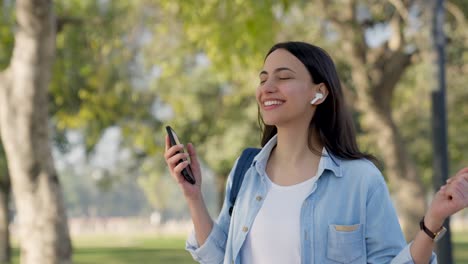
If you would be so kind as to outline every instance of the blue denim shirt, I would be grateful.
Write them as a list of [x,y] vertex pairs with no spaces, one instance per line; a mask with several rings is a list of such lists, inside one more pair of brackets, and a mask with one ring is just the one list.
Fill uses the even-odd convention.
[[[303,203],[300,216],[301,264],[371,263],[382,264],[382,263],[407,264],[414,263],[400,227],[395,210],[390,199],[389,192],[381,172],[368,160],[341,160],[329,152],[322,158],[323,165],[317,173],[320,177]],[[193,232],[187,239],[186,248],[197,262],[208,264],[214,263],[239,264],[242,246],[267,193],[266,172],[266,165],[270,154],[277,141],[276,135],[264,147],[256,157],[246,174],[231,217],[228,212],[230,205],[229,198],[232,182],[232,177],[237,161],[227,180],[224,204],[210,234],[203,245],[199,246]],[[437,263],[434,252],[430,264]]]

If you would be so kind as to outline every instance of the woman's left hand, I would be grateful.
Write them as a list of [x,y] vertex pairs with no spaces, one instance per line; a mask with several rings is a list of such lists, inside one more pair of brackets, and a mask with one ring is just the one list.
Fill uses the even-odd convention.
[[455,213],[467,207],[468,207],[468,166],[458,172],[455,176],[448,179],[446,184],[442,186],[435,196],[425,216],[425,225],[431,230],[435,231],[442,226],[446,218]]

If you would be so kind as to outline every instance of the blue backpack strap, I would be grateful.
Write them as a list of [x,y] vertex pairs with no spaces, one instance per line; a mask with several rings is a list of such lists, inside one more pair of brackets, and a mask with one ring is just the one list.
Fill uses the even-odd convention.
[[229,215],[231,216],[236,199],[244,178],[245,173],[250,167],[255,156],[259,153],[261,149],[255,148],[246,148],[242,153],[238,161],[233,177],[233,181],[231,190],[230,195],[230,203],[231,205],[229,209]]

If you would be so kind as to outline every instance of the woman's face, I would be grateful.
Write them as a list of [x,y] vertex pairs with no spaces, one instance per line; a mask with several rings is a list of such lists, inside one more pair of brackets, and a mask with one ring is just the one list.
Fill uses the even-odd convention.
[[256,97],[264,123],[270,125],[280,126],[300,122],[304,122],[309,123],[316,108],[311,106],[310,101],[314,98],[316,90],[308,71],[301,61],[286,50],[282,49],[277,49],[270,54],[266,59],[262,70],[259,75],[260,82],[256,93]]

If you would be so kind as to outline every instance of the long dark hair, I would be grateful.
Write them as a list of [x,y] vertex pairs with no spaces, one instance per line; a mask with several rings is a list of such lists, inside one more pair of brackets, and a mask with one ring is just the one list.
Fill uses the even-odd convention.
[[[319,47],[303,42],[284,42],[276,44],[270,49],[265,58],[274,51],[278,49],[282,49],[286,50],[296,57],[304,64],[311,76],[312,82],[315,84],[324,83],[329,90],[329,94],[323,103],[318,106],[314,115],[309,125],[308,133],[309,137],[309,148],[314,151],[311,146],[311,142],[313,130],[316,130],[318,136],[321,142],[329,152],[340,158],[347,160],[351,160],[363,158],[369,159],[377,165],[379,165],[378,161],[373,155],[361,152],[358,147],[356,139],[356,132],[351,115],[345,104],[342,89],[336,68],[331,58],[326,51]],[[277,134],[277,127],[265,124],[259,112],[259,122],[263,127],[261,145],[264,146],[273,136]]]

